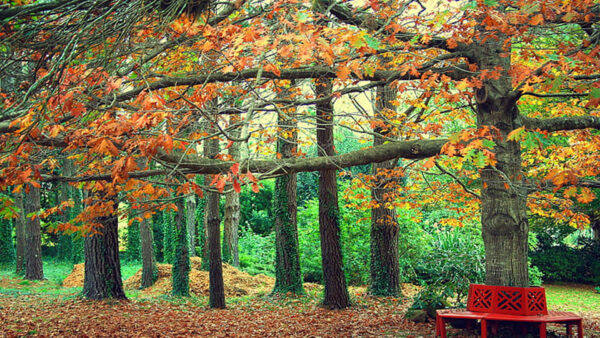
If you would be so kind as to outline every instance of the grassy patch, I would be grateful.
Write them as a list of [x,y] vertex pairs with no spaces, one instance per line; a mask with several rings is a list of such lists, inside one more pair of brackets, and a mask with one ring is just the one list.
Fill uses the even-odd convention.
[[597,311],[600,303],[600,294],[596,292],[593,285],[571,284],[566,284],[564,285],[544,285],[546,292],[548,307],[553,310],[560,310],[577,312],[588,311]]

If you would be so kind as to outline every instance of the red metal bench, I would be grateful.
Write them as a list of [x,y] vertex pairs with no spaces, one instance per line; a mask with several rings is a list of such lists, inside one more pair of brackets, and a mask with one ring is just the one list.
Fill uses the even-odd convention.
[[546,338],[546,323],[562,323],[566,325],[567,336],[571,336],[571,326],[577,326],[578,337],[583,338],[582,317],[570,312],[547,311],[545,291],[542,287],[531,287],[527,288],[521,287],[492,286],[476,284],[471,284],[469,289],[467,309],[437,310],[436,323],[436,336],[446,337],[446,321],[454,319],[466,319],[471,322],[481,320],[481,337],[486,338],[488,322],[492,325],[492,332],[496,333],[498,322],[538,323],[540,338]]

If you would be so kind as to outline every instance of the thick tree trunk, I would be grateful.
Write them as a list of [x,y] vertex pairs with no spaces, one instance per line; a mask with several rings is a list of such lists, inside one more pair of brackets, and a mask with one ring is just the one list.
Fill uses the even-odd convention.
[[179,198],[176,203],[178,209],[175,215],[175,253],[174,262],[172,268],[172,282],[173,286],[172,293],[176,296],[189,296],[189,277],[190,265],[188,248],[189,250],[189,242],[187,238],[187,227],[185,221],[185,207],[183,199]]
[[[493,150],[497,163],[481,170],[482,187],[481,192],[481,212],[482,232],[486,255],[486,283],[490,285],[500,285],[524,287],[529,286],[527,257],[528,257],[528,223],[526,215],[526,191],[523,187],[523,176],[521,170],[521,160],[520,147],[517,142],[507,141],[507,135],[518,126],[514,121],[518,115],[515,96],[511,94],[512,87],[511,78],[508,72],[510,68],[510,52],[506,52],[503,58],[499,52],[506,49],[503,45],[505,37],[500,34],[498,38],[488,39],[473,52],[472,60],[476,62],[480,69],[494,70],[498,68],[504,70],[499,78],[486,80],[483,87],[476,90],[478,128],[493,127],[492,134],[498,134],[494,139],[496,145]],[[483,32],[485,38],[489,32]]]
[[26,231],[25,238],[26,245],[25,250],[25,274],[24,278],[28,280],[40,280],[44,279],[43,270],[41,248],[41,226],[39,217],[40,207],[40,188],[29,186],[29,192],[25,192],[24,206],[25,222],[26,226],[25,231]]
[[[325,287],[323,305],[329,308],[340,309],[348,307],[350,303],[343,268],[343,263],[340,236],[339,217],[338,194],[336,182],[336,170],[321,170],[319,178],[319,223],[323,272]],[[333,136],[333,107],[330,99],[316,105],[317,115],[317,140],[319,156],[331,156],[335,154]],[[329,96],[332,90],[332,80],[317,80],[315,88],[317,98]]]
[[591,226],[594,240],[600,242],[600,218],[597,216],[593,216],[591,222]]
[[195,196],[190,196],[186,198],[186,223],[188,242],[188,251],[190,256],[197,256],[195,246],[196,248],[196,201]]
[[144,218],[140,224],[141,253],[142,263],[142,278],[140,288],[146,288],[152,286],[158,277],[158,273],[154,251],[153,227],[152,229],[151,219]]
[[[83,293],[84,297],[91,299],[104,299],[109,298],[126,299],[122,284],[119,255],[118,230],[118,217],[116,213],[117,205],[114,205],[112,213],[107,216],[98,218],[97,222],[101,225],[97,230],[100,234],[90,234],[85,237],[84,251],[85,253],[85,269]],[[115,198],[113,201],[117,203]]]
[[[371,197],[377,203],[371,210],[371,226],[370,249],[371,256],[370,267],[370,285],[369,292],[374,295],[381,296],[398,296],[401,292],[399,269],[398,237],[399,229],[395,208],[389,205],[393,201],[394,191],[396,189],[399,178],[391,175],[388,171],[396,166],[398,160],[391,160],[372,164],[372,172],[374,176],[374,185],[371,189]],[[377,88],[376,115],[380,117],[390,118],[389,114],[395,112],[396,108],[391,101],[396,99],[397,92],[388,86]],[[393,138],[395,133],[391,124],[375,130],[373,146],[384,144],[385,136]]]
[[20,192],[14,194],[16,208],[18,208],[19,212],[19,217],[15,219],[16,248],[16,274],[24,274],[25,258],[25,249],[26,243],[25,239],[26,235],[25,224],[26,223],[23,202],[23,194]]
[[[273,293],[278,293],[285,294],[289,292],[296,294],[304,294],[299,258],[299,250],[297,224],[297,184],[296,173],[277,177],[276,179],[274,195],[273,210],[276,235],[276,261],[275,268],[276,278]],[[280,114],[278,117],[278,126],[281,131],[281,135],[277,145],[277,152],[281,154],[283,158],[288,158],[293,157],[297,146],[297,134],[295,130],[296,125],[293,121],[293,116],[284,117]]]

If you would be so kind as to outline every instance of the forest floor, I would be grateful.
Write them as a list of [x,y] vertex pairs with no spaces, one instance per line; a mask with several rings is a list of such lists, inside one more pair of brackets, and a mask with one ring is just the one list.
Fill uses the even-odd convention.
[[[91,301],[80,298],[81,287],[68,288],[61,285],[65,275],[47,268],[47,280],[35,282],[22,280],[7,270],[0,270],[0,336],[22,336],[29,335],[52,336],[109,336],[113,337],[126,336],[327,336],[335,337],[362,336],[434,337],[434,322],[417,324],[402,318],[418,288],[408,284],[403,285],[403,298],[374,298],[367,295],[364,287],[350,287],[353,303],[351,308],[339,311],[326,310],[318,306],[322,290],[318,287],[309,287],[305,296],[295,297],[270,297],[267,293],[227,298],[227,310],[212,310],[207,307],[207,297],[201,296],[178,298],[155,294],[149,295],[136,290],[127,290],[128,301]],[[600,337],[600,296],[592,286],[569,284],[565,285],[545,285],[550,309],[576,312],[584,317],[585,337]],[[135,266],[124,266],[124,279],[134,276]],[[453,337],[468,337],[463,331],[451,331]],[[550,327],[551,332],[564,332],[564,328]]]

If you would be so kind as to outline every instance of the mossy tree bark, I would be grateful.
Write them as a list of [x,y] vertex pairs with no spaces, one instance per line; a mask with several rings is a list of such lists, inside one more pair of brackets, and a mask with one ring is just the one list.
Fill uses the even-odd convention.
[[176,203],[177,209],[175,216],[175,253],[174,262],[172,268],[172,282],[173,288],[171,293],[175,296],[189,296],[189,274],[190,268],[189,251],[189,244],[187,236],[187,228],[184,215],[185,215],[185,207],[183,199],[179,198]]
[[[372,172],[374,179],[374,185],[371,189],[371,198],[377,203],[371,210],[370,255],[370,282],[369,293],[378,296],[398,296],[401,292],[398,244],[399,228],[395,208],[389,204],[393,202],[394,191],[397,187],[399,180],[397,175],[389,172],[397,165],[397,160],[392,160],[372,164]],[[377,87],[376,110],[375,114],[385,121],[390,120],[395,114],[396,108],[391,102],[396,99],[397,91],[388,86]],[[375,128],[373,146],[382,145],[387,138],[387,140],[395,138],[395,132],[392,125],[387,124]]]
[[25,216],[23,202],[23,194],[19,192],[14,193],[15,205],[19,213],[19,217],[15,219],[16,250],[16,274],[24,274],[25,250],[25,237],[26,233],[25,228]]
[[25,224],[25,273],[24,278],[28,280],[40,280],[44,279],[41,248],[41,226],[39,217],[40,207],[41,209],[40,201],[41,193],[40,188],[29,186],[29,191],[25,193],[24,204]]
[[[338,194],[336,180],[336,170],[327,169],[319,171],[319,224],[323,273],[325,286],[323,306],[335,309],[341,309],[350,306],[350,301],[343,269],[343,263],[340,236]],[[316,105],[317,119],[317,142],[319,156],[331,156],[335,155],[333,136],[333,106],[331,100],[322,101]],[[315,80],[315,90],[317,98],[330,96],[332,89],[332,80]]]
[[101,217],[96,220],[101,226],[97,229],[98,234],[90,234],[85,237],[84,249],[85,255],[85,268],[83,292],[84,297],[91,299],[104,299],[109,298],[122,299],[126,298],[122,284],[119,254],[118,229],[118,218],[117,213],[118,203],[116,198],[112,198],[112,212],[107,216]]
[[197,225],[196,216],[196,200],[195,196],[190,196],[185,199],[186,215],[186,224],[188,243],[188,249],[190,257],[192,256],[196,256],[196,223]]
[[[304,294],[299,257],[299,250],[297,224],[297,184],[296,173],[277,177],[275,184],[273,209],[276,237],[276,255],[275,270],[276,278],[273,293],[285,294],[289,292],[296,294]],[[278,115],[278,126],[281,135],[277,144],[277,152],[281,154],[283,158],[293,157],[297,147],[297,133],[295,129],[296,125],[293,113],[290,111],[288,116]]]
[[[58,254],[57,258],[62,261],[71,261],[73,252],[73,236],[66,233],[62,233],[59,235]],[[72,197],[72,191],[74,188],[67,182],[60,183],[58,206],[61,202],[70,200]],[[70,176],[73,174],[72,170],[72,161],[68,159],[64,159],[62,162],[62,174],[66,176]],[[65,223],[70,221],[72,214],[70,207],[61,214],[61,221]]]
[[7,219],[2,218],[0,221],[0,263],[8,263],[10,264],[15,262],[15,251],[13,243],[12,234],[12,221]]
[[169,211],[170,212],[164,212],[163,217],[163,231],[164,229],[163,238],[163,252],[164,262],[169,264],[173,264],[174,250],[174,226],[173,213]]

